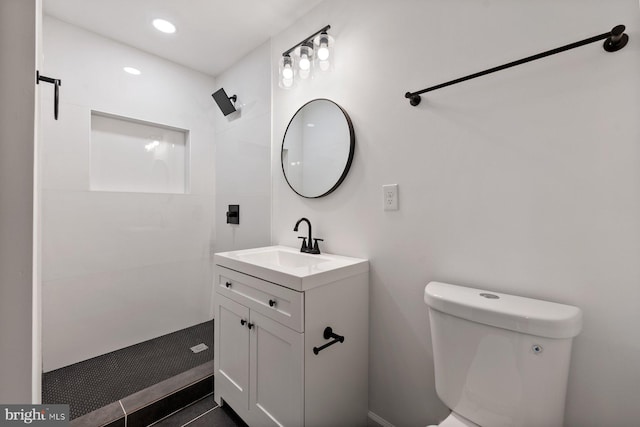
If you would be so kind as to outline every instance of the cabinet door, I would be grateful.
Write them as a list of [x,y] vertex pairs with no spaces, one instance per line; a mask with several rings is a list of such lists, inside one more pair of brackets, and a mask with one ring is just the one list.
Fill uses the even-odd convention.
[[253,327],[250,332],[251,350],[250,393],[250,407],[251,419],[255,421],[256,425],[264,426],[299,427],[304,425],[304,388],[303,365],[304,345],[303,334],[297,332],[256,312],[251,311],[251,320]]
[[216,335],[214,344],[218,350],[217,370],[214,375],[216,395],[221,397],[233,407],[237,407],[239,411],[248,409],[249,369],[249,330],[248,326],[249,316],[249,309],[244,306],[221,295],[217,295],[217,309],[215,323]]

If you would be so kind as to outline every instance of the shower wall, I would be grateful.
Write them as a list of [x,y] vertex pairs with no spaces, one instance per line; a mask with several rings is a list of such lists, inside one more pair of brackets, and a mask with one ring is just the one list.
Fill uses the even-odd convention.
[[[45,372],[212,319],[210,254],[214,239],[214,116],[217,108],[210,95],[216,87],[212,77],[46,16],[43,25],[44,36],[42,73],[62,80],[59,121],[53,120],[53,90],[44,90],[41,103],[42,165],[42,189],[43,364]],[[188,131],[187,152],[187,191],[179,194],[91,190],[91,111],[104,113]],[[125,66],[138,68],[142,74],[135,76],[122,72]],[[122,152],[124,166],[129,157],[126,148]],[[141,150],[141,145],[131,144],[131,150]]]

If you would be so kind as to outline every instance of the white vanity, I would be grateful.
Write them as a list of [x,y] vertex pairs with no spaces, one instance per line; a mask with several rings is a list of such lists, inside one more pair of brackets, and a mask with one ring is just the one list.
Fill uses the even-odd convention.
[[215,254],[215,331],[214,348],[215,378],[214,399],[220,404],[229,404],[251,427],[266,426],[363,426],[367,424],[368,400],[368,260],[326,254],[314,255],[300,253],[297,249],[281,246],[268,247]]

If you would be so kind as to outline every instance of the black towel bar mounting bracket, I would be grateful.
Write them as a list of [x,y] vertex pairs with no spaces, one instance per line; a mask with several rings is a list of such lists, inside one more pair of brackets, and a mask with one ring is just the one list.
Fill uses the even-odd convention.
[[476,73],[440,84],[421,90],[413,92],[406,92],[405,98],[409,99],[411,105],[416,106],[420,104],[421,100],[421,94],[439,89],[469,80],[499,71],[529,62],[572,49],[601,40],[605,40],[603,44],[603,49],[608,52],[614,52],[620,50],[627,44],[629,39],[628,35],[624,33],[625,29],[625,25],[617,25],[609,32],[595,36],[534,55],[515,61]]
[[58,120],[59,110],[59,88],[62,84],[60,79],[56,79],[40,75],[39,71],[37,69],[36,74],[36,84],[38,84],[42,81],[48,83],[54,84],[54,116],[55,120]]
[[333,332],[332,327],[326,327],[323,332],[323,337],[327,340],[332,338],[334,340],[319,347],[314,347],[313,350],[314,354],[318,356],[319,352],[334,344],[338,342],[343,343],[345,339],[344,336],[339,335]]

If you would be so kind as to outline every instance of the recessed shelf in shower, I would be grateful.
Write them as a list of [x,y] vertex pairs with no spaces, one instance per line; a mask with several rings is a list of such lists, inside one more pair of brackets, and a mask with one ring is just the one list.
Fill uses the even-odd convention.
[[180,194],[188,192],[188,130],[92,111],[91,120],[90,187],[92,191],[101,191]]

